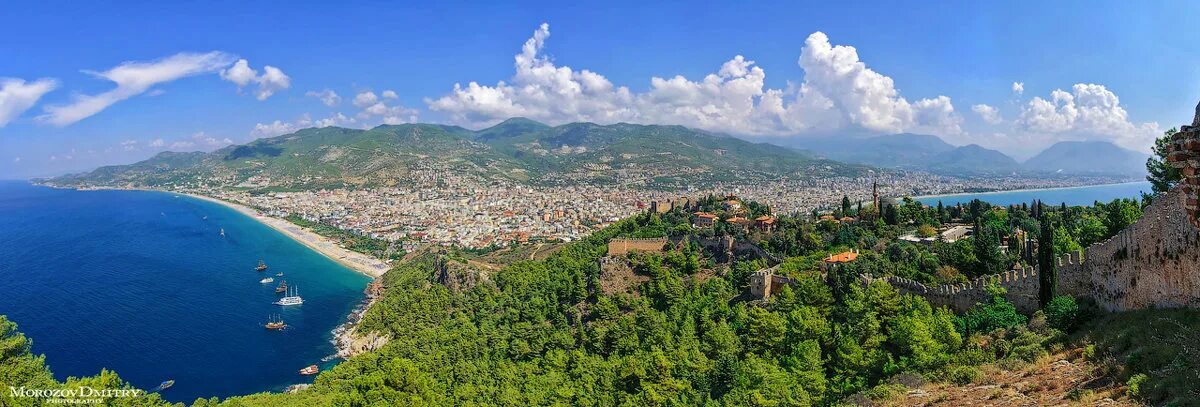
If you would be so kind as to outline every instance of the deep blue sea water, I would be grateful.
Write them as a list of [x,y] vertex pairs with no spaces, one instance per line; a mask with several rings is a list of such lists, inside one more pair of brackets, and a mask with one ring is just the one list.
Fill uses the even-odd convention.
[[[289,384],[309,382],[296,371],[334,353],[330,333],[361,300],[368,278],[342,266],[246,216],[219,205],[170,193],[131,191],[74,191],[36,187],[23,182],[0,181],[0,314],[8,315],[33,342],[33,352],[43,355],[57,378],[92,375],[107,367],[134,385],[148,390],[167,378],[176,380],[175,386],[161,393],[166,400],[190,402],[198,397],[224,397],[285,388]],[[298,286],[304,305],[284,308],[273,304],[279,270],[288,284]],[[279,333],[261,327],[271,314],[280,314],[290,328]],[[271,266],[266,274],[253,270],[259,258]],[[258,283],[268,272],[276,283]]]
[[1058,205],[1065,202],[1069,206],[1093,205],[1095,201],[1108,202],[1118,198],[1141,198],[1141,192],[1151,193],[1151,185],[1148,181],[1127,183],[1098,185],[1079,187],[1013,191],[926,196],[916,197],[917,200],[928,205],[935,205],[940,201],[948,207],[960,203],[966,204],[975,199],[979,199],[992,204],[1004,206],[1031,202],[1036,199],[1041,199],[1046,205]]

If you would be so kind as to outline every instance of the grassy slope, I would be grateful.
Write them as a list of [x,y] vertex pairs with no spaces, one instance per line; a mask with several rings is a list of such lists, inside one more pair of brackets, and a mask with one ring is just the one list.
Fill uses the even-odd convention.
[[1139,391],[1139,398],[1153,405],[1200,405],[1200,310],[1143,310],[1103,315],[1087,323],[1075,336],[1080,343],[1093,345],[1095,355],[1120,381],[1126,382],[1136,374],[1145,374],[1146,378]]

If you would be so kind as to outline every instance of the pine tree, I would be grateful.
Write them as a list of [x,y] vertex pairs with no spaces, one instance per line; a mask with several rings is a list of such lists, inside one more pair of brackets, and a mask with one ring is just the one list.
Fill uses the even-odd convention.
[[1171,137],[1177,132],[1177,129],[1173,128],[1164,133],[1164,136],[1156,139],[1154,147],[1152,149],[1153,155],[1147,159],[1146,166],[1148,174],[1146,179],[1152,183],[1152,189],[1155,194],[1164,193],[1180,183],[1182,179],[1182,175],[1179,169],[1173,167],[1167,162],[1166,158]]
[[1051,301],[1056,294],[1057,288],[1057,271],[1054,246],[1054,227],[1049,220],[1044,217],[1041,220],[1040,230],[1041,231],[1038,243],[1039,285],[1039,303],[1043,308]]

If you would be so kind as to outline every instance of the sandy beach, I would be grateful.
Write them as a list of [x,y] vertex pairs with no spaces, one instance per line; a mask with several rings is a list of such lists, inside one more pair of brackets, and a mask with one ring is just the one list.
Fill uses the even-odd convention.
[[390,268],[388,264],[376,258],[341,247],[331,240],[285,220],[260,214],[256,210],[243,205],[206,196],[193,194],[183,194],[191,197],[207,201],[228,207],[256,220],[280,232],[298,242],[349,268],[374,278],[378,278]]

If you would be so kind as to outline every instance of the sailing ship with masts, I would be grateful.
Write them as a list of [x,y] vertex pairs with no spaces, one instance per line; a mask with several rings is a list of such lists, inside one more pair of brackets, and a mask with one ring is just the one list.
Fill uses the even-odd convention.
[[303,304],[303,299],[299,296],[298,292],[298,288],[294,287],[289,287],[284,297],[279,299],[275,304],[282,306],[299,305]]
[[287,326],[280,316],[274,314],[264,326],[267,330],[282,330]]
[[260,272],[264,271],[268,269],[268,267],[263,260],[259,260],[257,265],[255,269],[256,271]]

